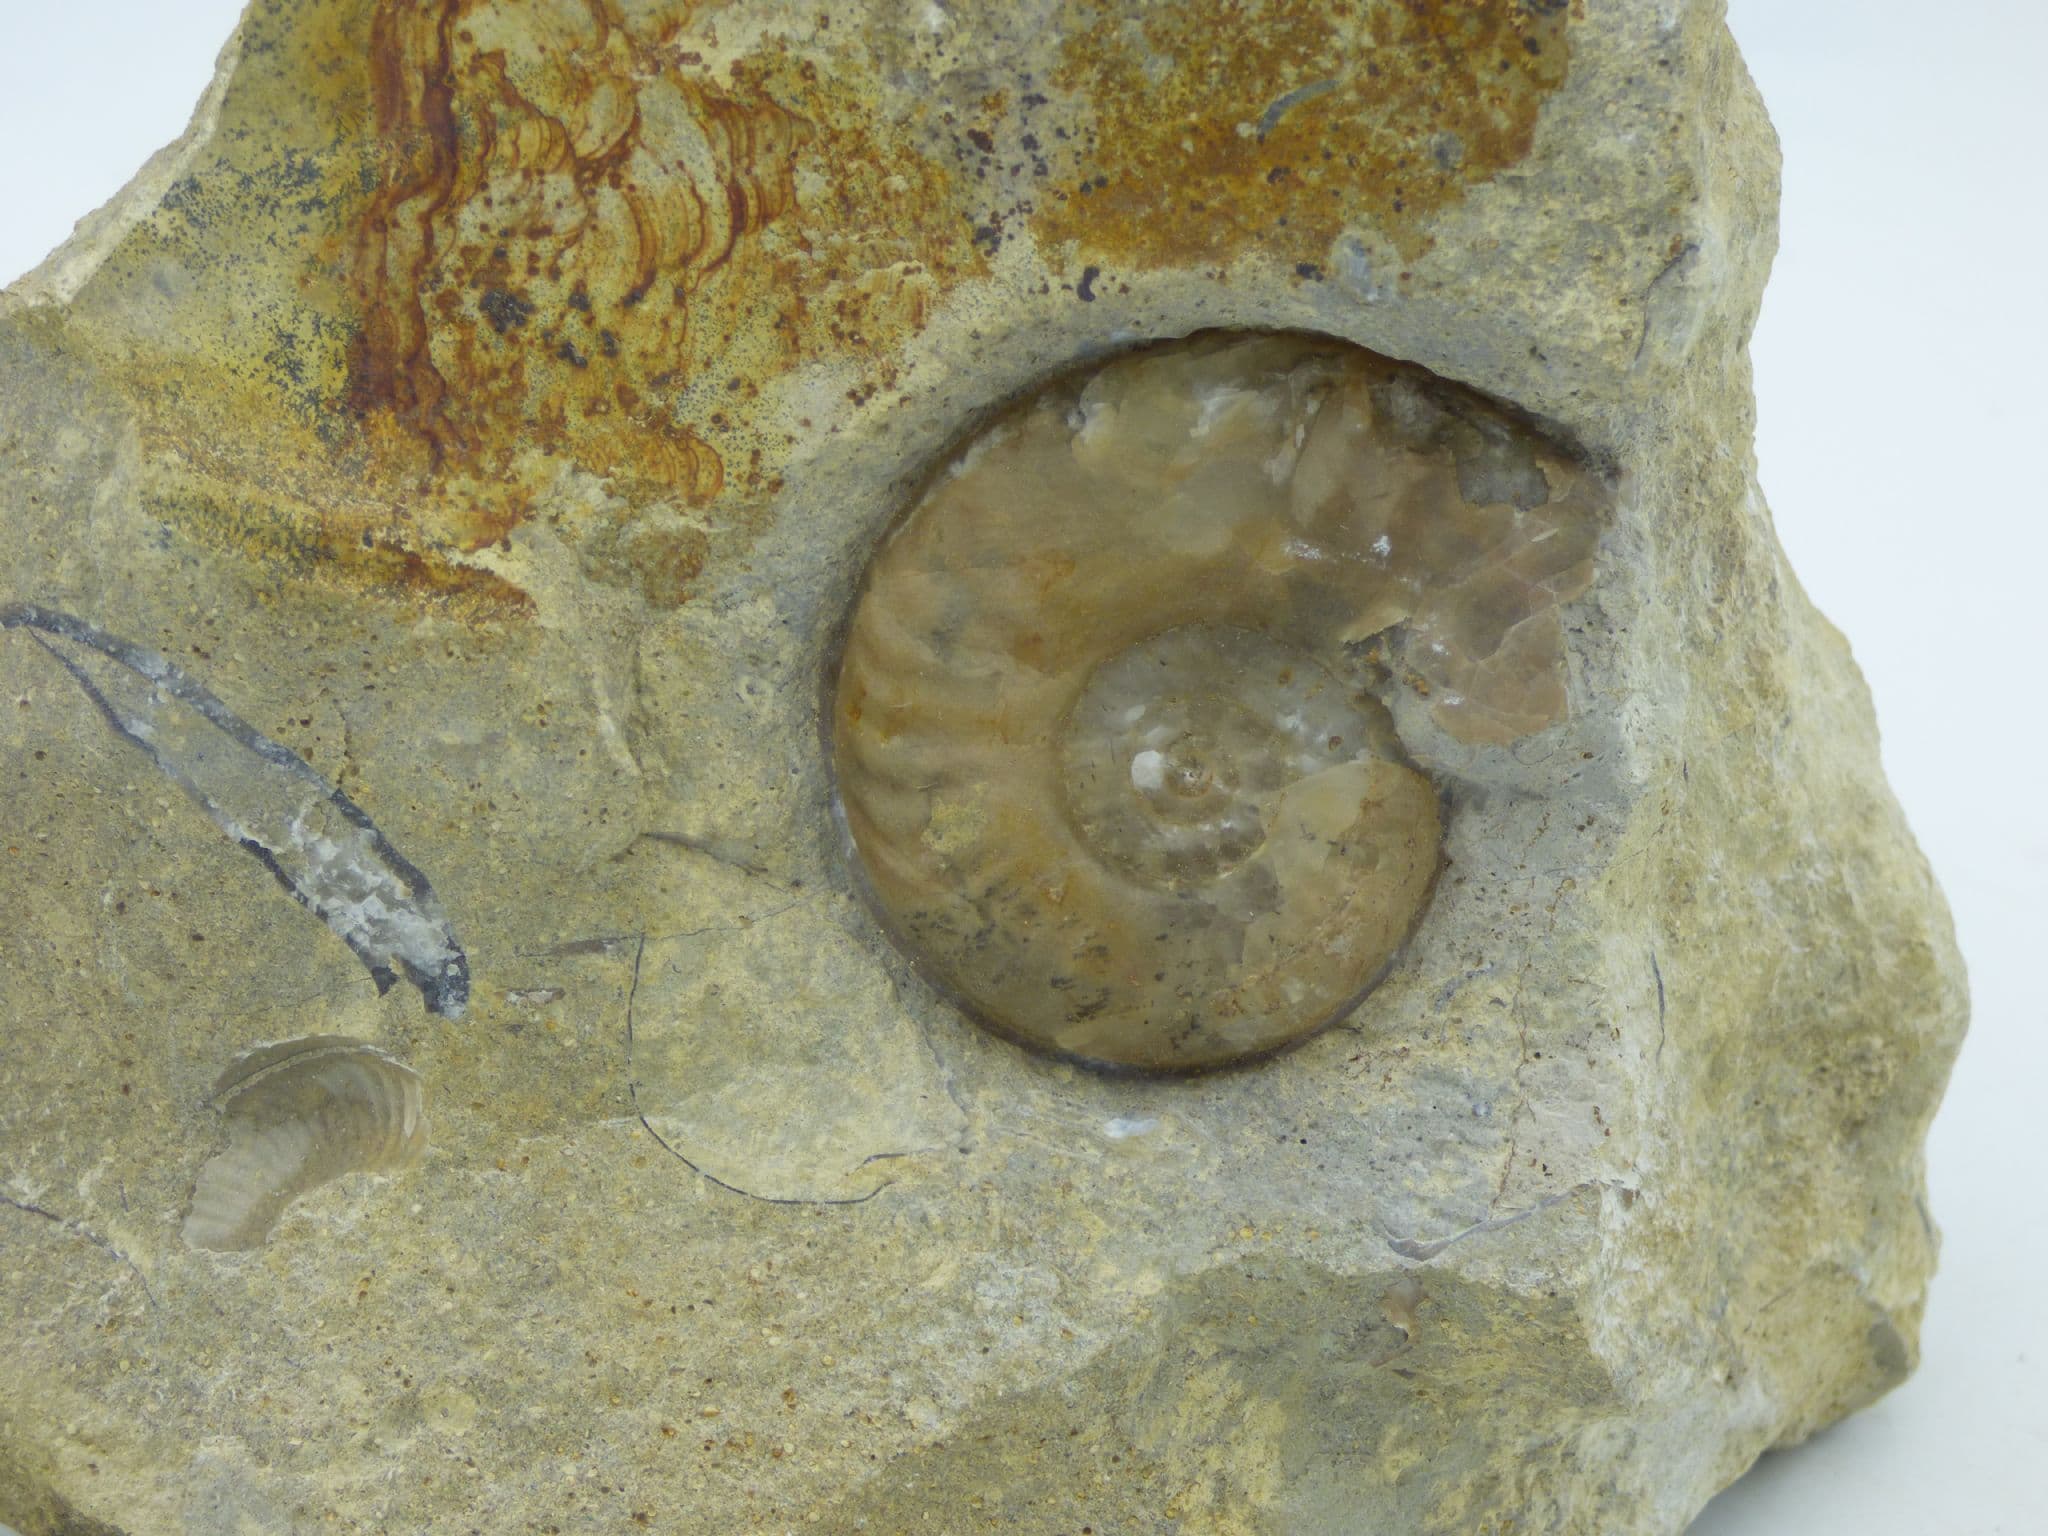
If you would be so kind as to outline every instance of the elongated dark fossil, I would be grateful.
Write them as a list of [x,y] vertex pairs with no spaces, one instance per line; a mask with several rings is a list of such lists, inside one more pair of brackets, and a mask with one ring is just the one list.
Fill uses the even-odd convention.
[[430,1012],[460,1018],[469,998],[468,959],[426,875],[399,853],[365,812],[289,748],[247,725],[207,688],[165,658],[72,615],[31,604],[0,605],[0,629],[23,629],[65,669],[116,732],[143,752],[207,814],[220,831],[252,855],[298,902],[319,917],[366,965],[381,993],[403,976],[419,989]]

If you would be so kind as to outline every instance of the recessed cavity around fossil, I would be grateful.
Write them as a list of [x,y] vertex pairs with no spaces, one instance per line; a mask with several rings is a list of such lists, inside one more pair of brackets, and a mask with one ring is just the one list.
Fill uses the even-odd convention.
[[1426,907],[1441,859],[1440,794],[1398,737],[1391,701],[1467,748],[1502,747],[1564,721],[1569,706],[1562,606],[1586,592],[1609,491],[1604,481],[1515,415],[1433,375],[1321,337],[1213,334],[1143,350],[1057,381],[983,427],[929,483],[869,562],[848,627],[830,713],[839,799],[865,884],[887,926],[923,969],[986,1023],[1027,1043],[1088,1062],[1171,1071],[1217,1066],[1289,1044],[1342,1016],[1385,971]]

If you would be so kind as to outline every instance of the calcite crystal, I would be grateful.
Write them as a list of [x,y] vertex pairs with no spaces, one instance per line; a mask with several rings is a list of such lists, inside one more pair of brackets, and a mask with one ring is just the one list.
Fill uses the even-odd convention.
[[[1966,1016],[1946,913],[1881,777],[1866,690],[1785,566],[1755,484],[1745,346],[1775,234],[1771,132],[1712,0],[849,4],[255,0],[187,134],[0,303],[1,713],[0,1522],[22,1532],[783,1530],[1341,1536],[1358,1531],[1673,1533],[1756,1456],[1867,1404],[1910,1371],[1934,1248],[1919,1151]],[[1052,842],[1100,862],[1099,889],[1016,878]],[[1053,961],[1026,940],[1078,910],[1101,931]]]

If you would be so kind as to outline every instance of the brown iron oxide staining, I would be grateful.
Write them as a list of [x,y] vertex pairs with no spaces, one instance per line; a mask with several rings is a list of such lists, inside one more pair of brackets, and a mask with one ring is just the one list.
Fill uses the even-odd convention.
[[[243,559],[271,583],[320,583],[433,608],[466,623],[520,618],[534,607],[521,587],[480,560],[545,508],[592,578],[634,591],[657,609],[688,601],[713,563],[742,559],[768,519],[794,441],[768,401],[797,368],[852,404],[897,398],[907,347],[951,286],[987,270],[958,206],[957,169],[929,159],[915,125],[876,111],[885,91],[861,42],[795,17],[786,33],[713,5],[661,0],[259,0],[243,22],[240,62],[221,104],[219,127],[168,194],[50,333],[50,343],[85,351],[133,404],[151,508],[185,540]],[[602,483],[565,488],[565,471]]]
[[[385,295],[386,278],[394,267],[416,274],[431,254],[432,214],[447,203],[455,180],[457,149],[451,92],[447,86],[449,14],[386,6],[372,20],[370,58],[371,90],[377,135],[394,145],[393,160],[406,154],[405,138],[412,138],[409,173],[396,171],[374,197],[358,234],[353,280],[366,302],[362,328],[351,351],[350,403],[360,412],[383,406],[422,427],[430,439],[447,391],[429,356],[427,319],[415,295]],[[424,31],[431,42],[433,56],[420,68],[408,68],[408,43]],[[424,216],[416,220],[403,217],[407,201],[425,197]]]
[[[370,90],[383,179],[356,221],[347,268],[363,323],[348,355],[346,400],[380,455],[440,492],[437,531],[460,548],[483,548],[530,515],[533,496],[565,462],[599,475],[633,507],[718,508],[726,530],[743,533],[778,483],[736,406],[788,367],[834,353],[862,355],[874,390],[892,384],[895,342],[923,324],[943,283],[981,265],[965,235],[934,219],[887,226],[874,211],[895,198],[944,205],[933,170],[877,136],[858,91],[771,38],[746,57],[710,66],[703,45],[716,31],[687,4],[626,11],[608,0],[538,7],[499,0],[382,1],[369,24]],[[706,550],[658,542],[659,576],[638,584],[652,599],[681,600]],[[814,194],[806,204],[797,187],[807,171]]]
[[[1003,9],[958,7],[938,30],[677,0],[265,0],[251,9],[218,132],[67,326],[104,336],[103,360],[134,398],[153,505],[187,538],[240,555],[281,581],[316,580],[433,605],[465,621],[530,613],[526,593],[472,555],[501,545],[546,502],[595,578],[636,590],[656,608],[687,601],[709,567],[744,556],[770,515],[798,426],[777,419],[778,384],[792,372],[855,408],[905,393],[909,346],[950,292],[1028,231],[1086,300],[1115,293],[1120,268],[1218,264],[1255,247],[1306,271],[1353,222],[1405,250],[1423,243],[1427,215],[1527,153],[1541,101],[1564,77],[1571,0],[1382,0],[1334,9],[1291,0],[1138,7],[1074,0],[1024,37]],[[566,470],[595,478],[605,494],[556,497]]]
[[1042,204],[1035,227],[1048,244],[1074,239],[1084,258],[1137,266],[1230,260],[1256,246],[1285,251],[1288,262],[1318,263],[1345,228],[1368,219],[1406,256],[1426,247],[1426,218],[1529,153],[1540,105],[1566,78],[1570,22],[1583,0],[1373,0],[1361,6],[1331,6],[1312,0],[1238,0],[1230,5],[1132,7],[1101,0],[1078,0],[1057,84],[1094,107],[1093,138],[1077,187]]
[[[765,97],[688,93],[650,44],[615,25],[602,7],[509,16],[499,8],[446,0],[440,6],[380,5],[370,32],[375,126],[392,169],[359,225],[353,275],[365,322],[350,357],[349,403],[375,425],[389,424],[419,443],[431,471],[506,477],[526,446],[578,460],[635,490],[705,504],[723,485],[721,456],[648,389],[686,354],[690,293],[727,262],[749,229],[765,229],[792,207],[791,160],[806,125]],[[647,145],[634,77],[688,128],[666,164]],[[706,188],[687,170],[689,157],[710,166],[716,185]],[[524,514],[515,505],[499,513],[508,524]]]

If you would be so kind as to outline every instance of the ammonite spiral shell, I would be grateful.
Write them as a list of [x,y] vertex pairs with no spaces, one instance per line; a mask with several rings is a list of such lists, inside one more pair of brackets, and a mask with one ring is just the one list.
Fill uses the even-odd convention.
[[834,700],[833,749],[847,828],[883,918],[924,969],[986,1023],[1023,1041],[1090,1062],[1169,1070],[1215,1066],[1295,1041],[1345,1013],[1388,967],[1427,902],[1440,860],[1439,791],[1403,750],[1384,700],[1403,687],[1428,696],[1435,725],[1463,743],[1504,744],[1563,719],[1566,702],[1561,604],[1587,587],[1603,486],[1537,434],[1467,391],[1339,343],[1287,336],[1209,337],[1134,354],[1048,389],[989,425],[926,489],[873,558],[850,622]]

